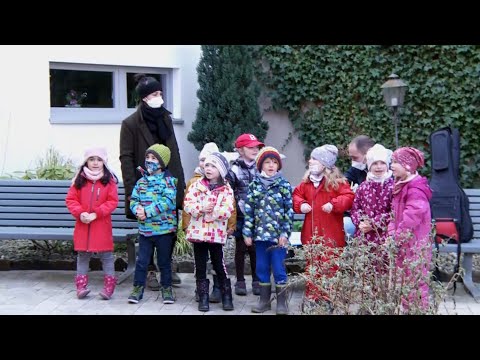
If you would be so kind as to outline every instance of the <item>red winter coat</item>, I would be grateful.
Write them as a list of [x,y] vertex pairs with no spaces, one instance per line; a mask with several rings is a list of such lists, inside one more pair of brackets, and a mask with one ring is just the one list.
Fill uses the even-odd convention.
[[[345,246],[345,236],[343,224],[343,213],[351,208],[354,199],[354,195],[348,183],[340,184],[337,190],[330,189],[330,191],[326,191],[324,187],[325,180],[324,178],[316,189],[312,182],[308,180],[299,184],[293,191],[293,206],[295,213],[301,213],[300,208],[303,203],[307,203],[312,207],[312,211],[306,214],[301,234],[301,238],[302,244],[309,244],[315,231],[317,231],[317,236],[323,236],[332,247],[335,247],[335,243],[331,240],[335,240],[337,248]],[[322,206],[330,201],[333,207],[331,212],[327,213],[322,210]]]
[[[74,251],[102,252],[113,251],[112,219],[111,214],[117,208],[118,202],[117,184],[113,181],[104,186],[100,181],[93,182],[89,180],[81,189],[77,189],[73,184],[66,195],[66,203],[67,207],[76,220],[74,232]],[[79,215],[83,212],[96,213],[97,218],[89,224],[82,223]]]

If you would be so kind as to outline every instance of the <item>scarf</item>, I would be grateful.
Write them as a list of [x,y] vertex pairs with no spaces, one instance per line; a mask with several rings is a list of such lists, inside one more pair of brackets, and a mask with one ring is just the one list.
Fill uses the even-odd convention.
[[270,177],[269,178],[263,170],[260,175],[258,177],[261,182],[266,189],[268,189],[277,179],[281,177],[281,174],[278,172],[274,175]]
[[407,178],[403,180],[398,180],[400,181],[395,180],[393,192],[393,195],[398,195],[396,194],[400,193],[404,186],[418,176],[418,172],[415,172],[415,174],[407,176]]
[[150,107],[142,101],[141,108],[142,114],[147,126],[154,137],[158,137],[163,144],[165,144],[172,134],[171,130],[167,126],[163,120],[165,112],[167,113],[163,106],[159,108],[152,108]]
[[372,174],[374,173],[368,172],[367,175],[367,181],[372,181],[383,184],[384,182],[385,181],[389,179],[392,175],[392,171],[390,170],[388,170],[385,174],[379,177],[378,177]]
[[312,182],[315,188],[317,188],[322,180],[324,175],[323,176],[323,172],[321,175],[317,175],[311,174],[309,176],[310,181]]
[[94,171],[90,170],[87,166],[84,166],[83,169],[83,173],[84,173],[86,178],[92,181],[96,181],[100,179],[104,176],[104,172],[102,167],[102,169],[98,171]]

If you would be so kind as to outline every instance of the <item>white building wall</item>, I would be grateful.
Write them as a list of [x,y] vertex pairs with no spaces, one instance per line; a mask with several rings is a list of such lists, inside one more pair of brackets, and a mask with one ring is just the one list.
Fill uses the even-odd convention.
[[196,69],[201,53],[200,45],[137,45],[18,45],[1,45],[0,50],[1,55],[0,62],[0,137],[0,176],[17,171],[35,168],[36,161],[43,156],[49,146],[55,147],[61,154],[74,160],[76,164],[80,163],[84,148],[93,145],[101,145],[107,148],[109,155],[109,163],[120,176],[119,147],[120,121],[116,124],[81,125],[77,124],[53,124],[49,123],[50,109],[49,86],[49,62],[66,62],[126,66],[174,68],[174,108],[170,110],[175,118],[184,120],[184,124],[174,125],[186,178],[190,175],[198,161],[198,153],[186,138],[193,122],[198,104],[196,93],[198,87]]

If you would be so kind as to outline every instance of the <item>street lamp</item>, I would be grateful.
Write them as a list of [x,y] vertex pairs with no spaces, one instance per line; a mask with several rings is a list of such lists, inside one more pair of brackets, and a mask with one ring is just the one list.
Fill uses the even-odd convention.
[[407,85],[395,74],[391,74],[386,82],[381,86],[384,99],[388,107],[391,107],[393,112],[393,118],[395,129],[395,140],[396,148],[400,147],[399,146],[398,141],[398,131],[397,127],[398,123],[398,108],[403,106],[404,98],[407,89]]

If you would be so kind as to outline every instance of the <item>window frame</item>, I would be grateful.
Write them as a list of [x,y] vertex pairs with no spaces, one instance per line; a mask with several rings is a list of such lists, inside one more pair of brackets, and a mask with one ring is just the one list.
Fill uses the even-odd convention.
[[[99,71],[112,73],[113,104],[113,108],[88,108],[50,107],[50,124],[120,124],[127,117],[135,112],[137,108],[128,108],[127,89],[127,73],[140,73],[157,74],[161,75],[163,94],[166,109],[173,109],[173,69],[167,68],[139,67],[129,66],[107,65],[80,63],[50,62],[48,70],[53,69],[79,71]],[[183,120],[174,120],[174,123],[183,123]],[[49,90],[50,88],[50,78],[49,80]],[[50,98],[50,89],[49,91],[49,100]]]

